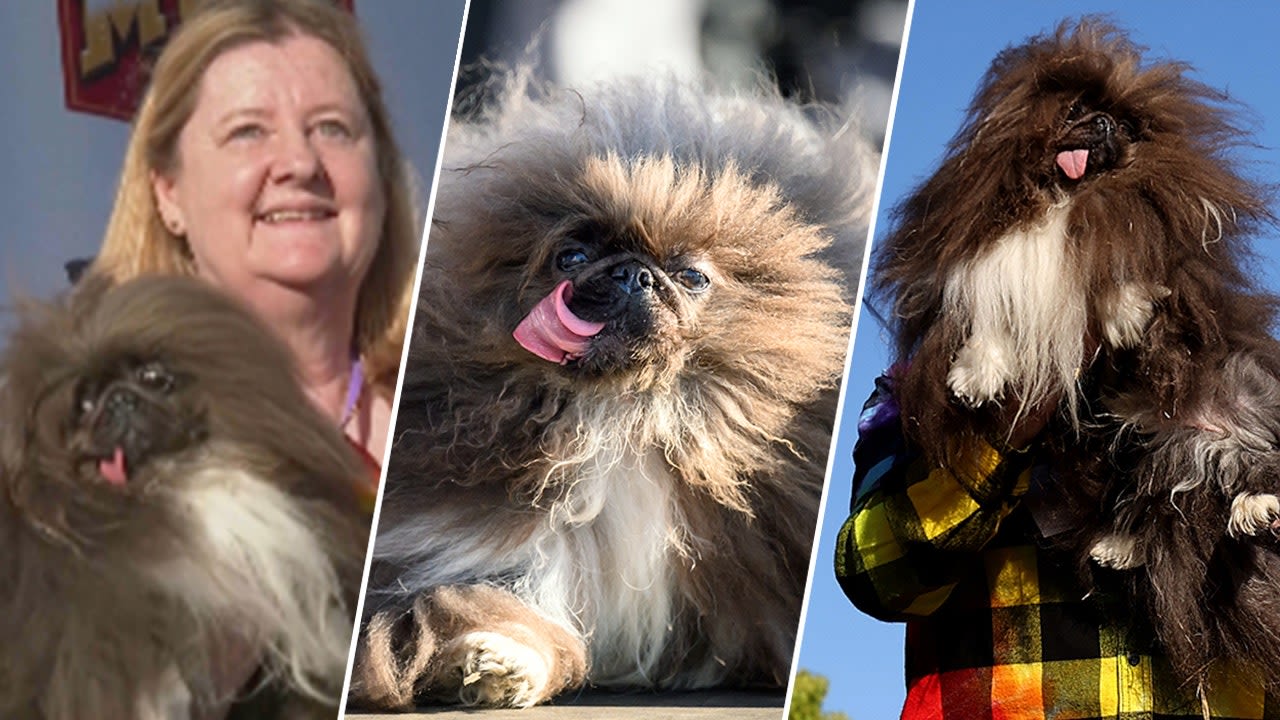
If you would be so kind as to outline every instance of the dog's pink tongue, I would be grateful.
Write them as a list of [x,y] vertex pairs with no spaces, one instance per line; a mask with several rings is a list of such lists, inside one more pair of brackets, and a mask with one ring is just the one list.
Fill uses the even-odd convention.
[[1089,151],[1086,149],[1074,149],[1060,152],[1056,157],[1057,164],[1070,179],[1075,180],[1079,180],[1085,173]]
[[116,447],[111,459],[103,459],[99,461],[99,471],[102,477],[110,484],[122,487],[128,482],[125,456],[122,448]]
[[544,359],[562,364],[581,355],[586,350],[591,338],[603,329],[604,323],[592,322],[578,317],[568,308],[567,303],[572,294],[572,283],[566,279],[537,304],[519,324],[512,334],[518,343],[527,350]]

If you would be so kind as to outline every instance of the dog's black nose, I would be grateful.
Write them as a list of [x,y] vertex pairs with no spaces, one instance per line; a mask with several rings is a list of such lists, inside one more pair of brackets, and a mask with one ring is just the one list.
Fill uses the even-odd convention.
[[101,409],[97,422],[99,429],[109,434],[115,438],[120,438],[127,434],[134,421],[142,400],[133,389],[123,385],[116,385],[109,388],[100,402]]
[[652,288],[654,284],[654,277],[652,271],[638,260],[627,260],[611,269],[610,276],[623,291],[628,294],[636,294]]
[[1114,120],[1108,115],[1104,113],[1099,113],[1093,119],[1093,123],[1096,131],[1102,135],[1109,135],[1115,132],[1116,126]]

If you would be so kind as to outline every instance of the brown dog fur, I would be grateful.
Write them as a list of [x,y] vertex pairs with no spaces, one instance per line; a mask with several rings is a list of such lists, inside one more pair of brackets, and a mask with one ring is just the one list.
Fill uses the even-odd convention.
[[[899,386],[905,433],[936,463],[950,465],[980,442],[1004,443],[1019,416],[1046,403],[1061,402],[1048,436],[1078,527],[1071,544],[1089,575],[1094,561],[1123,569],[1140,606],[1150,609],[1161,641],[1182,678],[1201,683],[1208,664],[1227,658],[1271,681],[1280,676],[1280,560],[1272,535],[1269,499],[1280,482],[1280,348],[1270,335],[1276,300],[1257,290],[1248,274],[1248,237],[1271,222],[1268,192],[1241,174],[1232,149],[1245,138],[1226,96],[1188,77],[1186,65],[1176,62],[1148,62],[1122,32],[1097,18],[1085,18],[1006,50],[995,59],[936,172],[901,202],[875,260],[877,292],[891,304],[898,358],[906,364]],[[1005,355],[957,369],[982,353],[982,333],[1004,345],[1014,369],[982,376]],[[1060,152],[1089,149],[1089,170],[1075,180],[1057,163]],[[1020,258],[997,273],[992,257]]]
[[[66,303],[28,305],[5,351],[0,399],[0,532],[5,550],[0,570],[6,588],[0,606],[0,716],[65,720],[93,717],[114,720],[200,715],[231,702],[243,662],[261,658],[265,680],[293,697],[277,710],[333,716],[341,687],[368,525],[355,491],[366,472],[332,424],[315,412],[294,379],[288,350],[245,312],[195,280],[147,277],[110,289],[95,279]],[[98,465],[113,446],[123,449],[128,481],[108,481]],[[161,368],[162,381],[142,374],[147,367]]]
[[[817,107],[818,121],[771,93],[724,94],[670,81],[626,81],[575,91],[529,87],[517,75],[492,105],[450,129],[376,545],[366,613],[370,618],[358,656],[352,691],[360,702],[396,709],[427,699],[528,706],[585,683],[612,688],[696,688],[722,684],[779,686],[788,676],[849,325],[850,269],[861,259],[875,157],[853,129]],[[535,304],[567,277],[576,289],[571,305],[607,325],[581,357],[560,366],[518,346],[511,333]],[[645,269],[656,282],[640,315],[609,315],[589,298],[606,293],[620,257]],[[471,629],[506,634],[505,658],[466,638]],[[556,264],[565,247],[580,248],[592,261],[563,272]],[[688,267],[710,279],[704,292],[682,287]],[[440,658],[446,647],[472,646],[471,658]]]

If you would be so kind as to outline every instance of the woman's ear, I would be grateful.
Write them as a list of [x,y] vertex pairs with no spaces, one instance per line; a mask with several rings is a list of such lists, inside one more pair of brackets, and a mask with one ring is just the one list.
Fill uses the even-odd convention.
[[159,214],[163,223],[170,233],[176,236],[185,235],[186,231],[185,217],[181,205],[178,201],[177,183],[167,175],[153,169],[149,173],[153,194]]

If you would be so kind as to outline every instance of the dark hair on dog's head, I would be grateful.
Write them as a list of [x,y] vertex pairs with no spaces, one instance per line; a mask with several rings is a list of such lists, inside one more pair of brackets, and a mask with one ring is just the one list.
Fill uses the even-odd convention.
[[1081,311],[1053,319],[1059,357],[1053,370],[1032,374],[1036,381],[1007,388],[999,402],[977,406],[980,432],[997,438],[1017,410],[1063,396],[1066,411],[1075,413],[1076,374],[1086,366],[1085,348],[1106,335],[1099,316],[1108,292],[1128,283],[1150,289],[1159,309],[1143,336],[1142,361],[1153,369],[1152,384],[1166,410],[1196,393],[1190,382],[1198,367],[1222,360],[1212,352],[1185,354],[1183,346],[1209,349],[1228,335],[1249,335],[1272,324],[1273,300],[1256,292],[1243,270],[1250,256],[1246,237],[1269,220],[1268,191],[1242,174],[1233,150],[1248,137],[1236,120],[1240,110],[1227,96],[1190,77],[1188,65],[1173,61],[1143,62],[1142,49],[1102,17],[1060,23],[1054,31],[1001,51],[985,74],[962,124],[933,174],[895,207],[889,232],[879,241],[874,261],[873,292],[889,311],[899,360],[911,363],[899,386],[908,430],[937,459],[952,457],[975,439],[932,431],[971,423],[956,423],[958,407],[945,378],[975,319],[967,310],[977,301],[958,297],[956,274],[1010,236],[1044,234],[1052,224],[1074,296],[1053,299]]
[[227,670],[261,662],[259,697],[333,710],[341,687],[368,529],[360,492],[367,471],[334,422],[315,409],[298,382],[290,351],[266,325],[224,293],[196,278],[152,275],[114,284],[91,272],[68,296],[51,303],[24,301],[0,361],[0,535],[6,548],[0,576],[9,588],[0,600],[0,638],[10,640],[0,662],[0,717],[157,717],[175,712],[180,687],[196,716],[225,706],[236,687],[222,687]]
[[[325,468],[345,468],[353,480],[363,473],[334,429],[315,418],[298,386],[288,350],[261,323],[223,294],[187,278],[152,276],[116,286],[90,275],[65,303],[28,306],[2,362],[7,385],[0,414],[6,428],[3,481],[11,499],[26,512],[28,520],[69,539],[111,526],[145,541],[150,532],[144,522],[121,524],[100,519],[120,515],[122,504],[137,503],[131,513],[145,512],[160,483],[171,482],[176,468],[201,464],[210,452],[206,440],[214,437],[218,446],[235,448],[235,462],[268,471],[281,465],[280,457],[308,465],[310,472],[276,473],[281,482],[319,473]],[[325,487],[335,505],[357,506],[356,484]],[[120,475],[114,483],[103,475]]]

